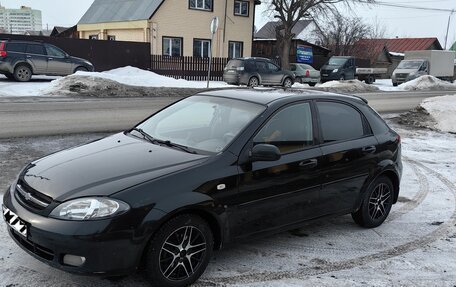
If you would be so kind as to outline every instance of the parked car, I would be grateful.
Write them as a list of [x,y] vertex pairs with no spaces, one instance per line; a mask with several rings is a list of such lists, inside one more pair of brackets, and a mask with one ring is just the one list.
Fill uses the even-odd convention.
[[400,138],[364,100],[358,97],[319,92],[295,94],[281,91],[224,90],[206,92],[182,100],[156,113],[132,129],[77,147],[59,152],[28,164],[9,187],[3,198],[3,212],[11,238],[29,254],[54,267],[74,273],[112,275],[129,274],[140,266],[144,267],[153,286],[186,286],[196,281],[205,270],[213,251],[239,239],[289,230],[302,226],[306,221],[327,216],[351,214],[356,223],[369,229],[382,225],[398,198],[402,168]]
[[13,79],[17,81],[25,82],[30,81],[33,75],[65,76],[73,73],[77,71],[94,71],[94,67],[89,61],[79,58],[70,56],[65,52],[59,48],[53,45],[45,43],[28,41],[20,41],[4,40],[0,42],[0,73],[4,74],[9,79]]
[[223,78],[226,83],[236,85],[246,85],[250,87],[255,87],[260,85],[271,86],[278,86],[291,87],[294,83],[294,76],[293,72],[286,70],[282,70],[280,67],[270,60],[265,58],[238,58],[229,61],[224,70]]
[[290,70],[295,73],[295,81],[303,84],[307,84],[313,87],[314,86],[318,83],[320,82],[320,71],[319,71],[315,69],[311,66],[306,64],[296,63],[291,63],[290,66]]
[[360,59],[348,56],[332,56],[329,60],[321,69],[321,82],[325,83],[323,82],[338,80],[350,80],[357,79],[364,82],[368,84],[375,83],[376,79],[387,73],[387,68],[374,68],[370,67],[370,61],[366,59]]

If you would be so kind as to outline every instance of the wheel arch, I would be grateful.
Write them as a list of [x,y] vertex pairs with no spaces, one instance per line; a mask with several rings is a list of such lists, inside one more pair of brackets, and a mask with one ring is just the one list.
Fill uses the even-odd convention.
[[261,85],[263,81],[262,80],[262,76],[261,78],[260,74],[256,73],[257,74],[253,74],[248,77],[247,85],[249,84],[251,79],[253,78],[257,78],[258,80],[258,85]]
[[15,63],[14,67],[13,68],[13,73],[15,72],[16,68],[23,65],[23,66],[27,66],[31,71],[33,75],[34,74],[34,70],[32,65],[28,62],[24,61],[25,62],[19,62]]

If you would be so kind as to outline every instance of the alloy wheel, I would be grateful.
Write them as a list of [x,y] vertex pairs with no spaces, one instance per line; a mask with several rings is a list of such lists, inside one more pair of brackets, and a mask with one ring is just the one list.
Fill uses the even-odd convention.
[[389,208],[391,195],[391,191],[388,185],[382,183],[377,185],[371,195],[369,199],[369,215],[372,220],[378,220],[386,216]]
[[259,85],[258,80],[256,77],[254,77],[250,79],[249,83],[249,87],[257,87]]
[[203,233],[198,228],[191,226],[185,226],[176,230],[167,238],[162,246],[160,253],[159,260],[160,271],[165,278],[172,281],[180,281],[188,279],[191,276],[198,270],[205,257],[207,243]]
[[286,78],[284,82],[284,87],[289,88],[292,86],[292,80],[288,78]]
[[26,68],[21,68],[17,71],[17,75],[20,80],[27,81],[29,79],[30,75],[30,71]]

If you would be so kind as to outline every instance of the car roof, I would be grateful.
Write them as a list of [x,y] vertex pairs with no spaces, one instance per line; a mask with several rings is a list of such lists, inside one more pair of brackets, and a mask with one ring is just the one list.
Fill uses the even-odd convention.
[[299,100],[324,99],[342,100],[362,104],[367,104],[367,100],[357,96],[319,91],[300,89],[287,90],[275,89],[226,89],[222,90],[217,90],[200,93],[198,95],[221,97],[251,102],[265,105],[269,105],[274,102],[278,101],[291,102]]
[[236,58],[231,60],[239,60],[243,61],[248,60],[261,60],[272,61],[271,59],[260,57],[245,57],[241,58]]

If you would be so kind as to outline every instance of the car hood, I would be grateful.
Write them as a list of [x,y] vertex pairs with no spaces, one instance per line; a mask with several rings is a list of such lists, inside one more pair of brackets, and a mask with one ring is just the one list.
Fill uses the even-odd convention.
[[93,65],[92,63],[85,59],[77,57],[72,56],[68,57],[74,62],[79,62],[91,65]]
[[152,144],[144,140],[121,133],[81,146],[59,152],[33,162],[26,168],[21,177],[32,188],[58,201],[64,201],[75,198],[89,196],[107,196],[133,186],[198,164],[205,160],[208,156],[187,153],[176,149]]
[[409,74],[414,73],[418,71],[418,69],[395,69],[394,72],[394,74]]

